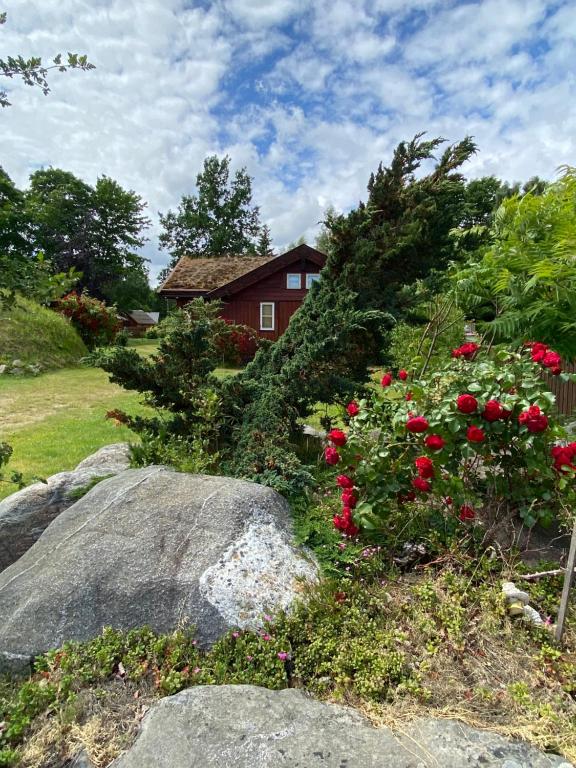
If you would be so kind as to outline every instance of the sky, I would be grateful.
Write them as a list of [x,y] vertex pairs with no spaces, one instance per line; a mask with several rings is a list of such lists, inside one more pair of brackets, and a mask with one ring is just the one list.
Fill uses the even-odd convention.
[[423,131],[453,143],[471,134],[480,149],[463,170],[469,178],[492,174],[511,182],[537,175],[553,180],[561,164],[576,164],[576,0],[478,0],[472,3],[443,0],[76,0],[3,0],[8,22],[0,28],[0,58],[13,55],[52,57],[62,51],[85,53],[97,69],[87,72],[51,73],[49,96],[16,80],[2,79],[13,106],[0,110],[0,163],[20,188],[25,188],[30,172],[49,165],[70,171],[92,184],[103,174],[141,195],[153,224],[144,251],[153,277],[169,259],[158,247],[158,213],[176,208],[183,194],[194,194],[196,177],[208,154],[230,155],[232,169],[246,167],[253,180],[253,197],[279,251],[303,235],[312,245],[328,205],[345,212],[366,197],[367,178],[380,162],[387,164],[397,143]]

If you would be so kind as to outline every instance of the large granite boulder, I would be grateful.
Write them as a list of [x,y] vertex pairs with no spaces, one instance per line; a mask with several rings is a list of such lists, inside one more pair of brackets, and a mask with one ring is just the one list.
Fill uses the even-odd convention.
[[559,756],[545,754],[523,742],[512,742],[499,735],[474,729],[456,721],[446,720],[420,720],[413,722],[403,735],[396,735],[387,728],[375,728],[358,713],[349,708],[315,701],[296,689],[273,691],[254,686],[198,686],[164,699],[152,708],[143,721],[137,740],[130,750],[111,764],[111,768],[440,768],[574,768]]
[[127,629],[146,625],[165,633],[186,620],[196,625],[199,642],[206,647],[233,626],[258,627],[265,612],[287,606],[304,587],[301,579],[317,579],[317,566],[310,555],[293,545],[290,508],[277,492],[250,482],[222,477],[182,474],[154,465],[143,469],[126,471],[100,483],[52,522],[30,550],[0,575],[0,668],[23,669],[33,655],[61,645],[65,640],[84,640],[98,635],[104,626]]
[[75,494],[96,478],[115,475],[129,468],[130,459],[128,443],[119,443],[106,446],[82,461],[74,470],[56,474],[48,478],[46,482],[37,482],[0,501],[0,571],[8,567],[26,552],[37,540],[54,518],[76,501]]

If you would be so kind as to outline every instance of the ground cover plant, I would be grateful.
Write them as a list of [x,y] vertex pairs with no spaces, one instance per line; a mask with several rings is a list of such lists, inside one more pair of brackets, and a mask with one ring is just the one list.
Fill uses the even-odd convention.
[[[522,568],[513,560],[503,563],[490,552],[480,552],[466,535],[454,540],[439,562],[409,572],[391,563],[389,554],[378,548],[340,538],[331,549],[332,574],[288,615],[265,616],[260,632],[232,630],[209,651],[199,651],[191,627],[160,637],[146,628],[123,632],[106,629],[100,637],[85,643],[70,643],[37,659],[33,674],[25,681],[4,681],[0,689],[0,765],[40,768],[71,756],[83,745],[97,765],[102,768],[133,741],[140,720],[154,700],[195,684],[254,684],[271,688],[302,687],[319,697],[356,706],[375,722],[401,728],[414,716],[450,717],[529,740],[540,747],[576,758],[576,616],[571,612],[563,647],[555,646],[550,632],[509,616],[501,590],[502,578],[519,578]],[[532,604],[552,623],[558,606],[559,583],[556,576],[528,586]],[[327,512],[338,500],[318,497],[315,502]],[[331,518],[324,514],[324,524],[329,530]]]

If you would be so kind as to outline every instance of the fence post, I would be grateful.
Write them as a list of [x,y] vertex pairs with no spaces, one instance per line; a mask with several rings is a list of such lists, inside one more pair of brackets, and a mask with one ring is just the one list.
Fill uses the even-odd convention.
[[570,590],[574,577],[574,573],[576,562],[576,519],[575,519],[573,528],[571,541],[567,564],[564,578],[564,582],[555,635],[557,641],[560,643],[563,632],[569,602]]

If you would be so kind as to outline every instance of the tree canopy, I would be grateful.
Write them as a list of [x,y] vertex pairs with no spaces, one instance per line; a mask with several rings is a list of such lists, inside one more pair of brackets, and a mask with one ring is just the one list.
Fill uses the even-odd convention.
[[214,155],[205,159],[203,169],[196,178],[197,195],[184,195],[177,209],[160,215],[160,222],[163,229],[159,237],[160,245],[171,254],[171,267],[184,255],[191,257],[213,257],[254,255],[270,249],[269,232],[264,232],[260,223],[258,207],[252,204],[252,181],[245,168],[240,169],[230,179],[230,157],[219,158]]
[[35,247],[43,251],[58,271],[67,271],[71,266],[82,272],[78,287],[99,298],[107,298],[110,287],[135,271],[145,275],[144,259],[135,252],[147,241],[143,233],[150,223],[144,214],[145,204],[136,192],[125,190],[115,181],[105,176],[99,177],[94,188],[69,172],[52,167],[34,172],[30,178],[30,187],[26,194],[27,209],[32,225],[32,231]]

